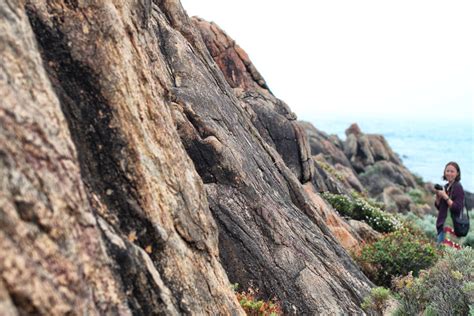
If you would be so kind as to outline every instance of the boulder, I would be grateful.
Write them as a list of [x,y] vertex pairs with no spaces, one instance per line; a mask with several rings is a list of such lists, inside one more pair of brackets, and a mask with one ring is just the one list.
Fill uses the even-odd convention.
[[345,132],[347,137],[344,143],[344,151],[355,170],[359,173],[364,172],[366,167],[374,164],[378,161],[389,161],[396,165],[402,165],[401,161],[398,157],[392,150],[382,135],[363,134],[358,125],[354,123]]
[[335,135],[328,135],[322,131],[319,130],[310,123],[308,122],[300,122],[306,133],[308,135],[309,143],[311,150],[311,155],[315,156],[321,154],[323,155],[324,159],[332,165],[339,164],[351,169],[352,169],[351,163],[350,163],[343,150],[343,144],[339,138]]
[[400,187],[396,186],[388,186],[383,189],[381,201],[386,205],[388,211],[394,212],[399,212],[406,213],[411,210],[411,206],[414,204],[409,196],[405,194],[405,193]]
[[410,188],[415,188],[417,184],[413,175],[402,165],[398,165],[390,161],[381,160],[365,168],[363,172],[358,175],[361,182],[369,192],[371,196],[377,196],[382,193],[385,188],[391,186],[400,186],[404,188],[403,191],[407,190]]

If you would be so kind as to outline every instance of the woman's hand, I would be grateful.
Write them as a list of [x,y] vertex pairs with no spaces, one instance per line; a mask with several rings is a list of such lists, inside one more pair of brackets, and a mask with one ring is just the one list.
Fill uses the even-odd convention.
[[436,193],[437,197],[442,199],[447,200],[449,197],[447,193],[443,190],[438,190],[440,191],[436,191]]

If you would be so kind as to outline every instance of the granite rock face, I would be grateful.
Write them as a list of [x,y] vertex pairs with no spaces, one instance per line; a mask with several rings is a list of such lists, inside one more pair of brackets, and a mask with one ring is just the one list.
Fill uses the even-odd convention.
[[[322,207],[301,184],[310,185],[313,174],[313,162],[309,154],[309,146],[303,130],[287,106],[267,89],[244,54],[227,35],[214,24],[194,19],[211,54],[221,68],[229,97],[223,100],[209,93],[204,101],[198,89],[194,92],[177,88],[177,103],[182,105],[177,111],[178,130],[188,151],[205,182],[211,209],[219,226],[221,258],[230,280],[246,286],[253,284],[267,295],[275,295],[282,300],[285,310],[290,312],[296,308],[297,313],[352,312],[359,308],[353,303],[365,290],[368,283],[359,273],[346,253],[333,236],[326,221],[333,216],[325,216]],[[202,82],[203,86],[212,86],[213,82],[190,72],[184,86],[189,87],[192,82]],[[187,107],[192,107],[196,119],[191,122],[185,120],[190,116],[178,114]],[[215,163],[216,169],[205,168],[207,159]],[[344,225],[334,210],[330,209],[333,215]],[[226,68],[228,64],[237,65],[230,71]],[[343,276],[338,277],[336,271],[343,271]],[[337,293],[338,299],[334,299],[332,293]],[[207,146],[210,138],[213,145]],[[218,60],[228,60],[224,64]],[[210,131],[206,135],[200,131]]]
[[314,168],[305,134],[287,106],[273,95],[246,56],[229,38],[214,30],[216,51],[212,47],[204,29],[189,19],[178,1],[7,1],[0,5],[0,97],[0,245],[0,315],[30,314],[55,315],[67,314],[244,314],[230,288],[230,281],[258,287],[264,295],[278,297],[286,311],[301,314],[336,313],[360,313],[360,303],[372,286],[328,228],[327,220],[340,220],[301,184],[311,185]]
[[167,65],[167,60],[178,56],[162,54],[163,47],[176,45],[167,36],[184,37],[168,23],[172,15],[180,6],[170,1],[159,6],[147,2],[129,1],[74,2],[68,1],[8,1],[0,6],[1,67],[0,96],[1,187],[0,212],[0,265],[2,296],[8,304],[1,304],[1,315],[30,314],[57,315],[70,314],[180,314],[193,312],[199,314],[244,314],[230,289],[227,277],[219,261],[217,228],[209,210],[204,187],[176,132],[170,109],[169,91],[176,79]]
[[284,102],[274,96],[244,50],[237,45],[227,34],[216,25],[198,18],[193,18],[194,22],[201,33],[203,39],[211,55],[221,70],[227,82],[238,99],[240,104],[263,139],[280,154],[286,164],[302,183],[309,181],[313,175],[313,170],[308,139],[304,130],[296,120],[296,116]]

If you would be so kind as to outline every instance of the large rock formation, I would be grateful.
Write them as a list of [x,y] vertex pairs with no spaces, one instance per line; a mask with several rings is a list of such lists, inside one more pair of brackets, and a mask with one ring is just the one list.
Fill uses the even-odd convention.
[[[0,315],[31,314],[242,314],[228,281],[259,287],[264,296],[277,296],[287,312],[294,311],[300,314],[334,313],[360,313],[359,304],[371,285],[328,229],[327,221],[336,222],[340,220],[329,208],[322,213],[323,204],[311,187],[305,189],[301,183],[311,184],[314,169],[304,133],[285,104],[273,96],[246,56],[222,33],[212,31],[218,38],[216,55],[202,26],[199,32],[177,1],[5,1],[0,7],[0,97],[0,245]],[[221,48],[234,55],[220,55]]]
[[0,233],[0,268],[4,300],[10,302],[0,314],[121,314],[242,313],[219,261],[216,225],[210,213],[203,185],[184,149],[176,132],[169,107],[169,90],[175,81],[165,60],[177,56],[161,54],[163,46],[175,44],[170,39],[163,41],[164,34],[183,37],[169,26],[168,15],[181,8],[173,2],[159,6],[137,2],[100,2],[88,4],[65,1],[30,1],[25,4],[10,0],[0,6],[2,75],[0,85],[2,100],[0,111],[1,168]]
[[[428,213],[435,213],[432,188],[421,183],[416,178],[403,164],[399,158],[390,147],[382,135],[366,134],[361,131],[357,124],[351,125],[346,131],[346,138],[343,142],[335,135],[329,136],[308,123],[303,123],[304,128],[308,135],[312,155],[320,168],[323,176],[322,183],[319,187],[320,191],[326,190],[335,193],[350,195],[351,191],[363,192],[385,204],[387,210],[394,212],[406,212],[411,211],[421,215]],[[416,201],[411,197],[415,195],[420,196]]]
[[[196,19],[195,22],[215,61],[228,60],[219,66],[236,65],[232,70],[222,69],[224,75],[232,74],[231,78],[225,77],[228,84],[235,87],[226,91],[230,98],[221,101],[217,95],[208,94],[204,100],[198,91],[193,93],[189,90],[177,89],[178,112],[193,107],[192,122],[185,121],[190,115],[175,115],[184,144],[206,183],[211,208],[220,227],[220,246],[223,263],[231,281],[246,285],[253,283],[267,295],[275,294],[287,305],[295,304],[299,313],[355,311],[357,307],[352,304],[346,294],[356,297],[361,295],[342,283],[354,282],[355,288],[363,288],[365,282],[353,267],[349,257],[340,247],[327,228],[327,217],[322,216],[321,207],[305,191],[301,184],[311,179],[312,171],[307,142],[289,109],[267,89],[246,57],[230,38],[215,25]],[[184,85],[190,88],[192,82],[201,82],[210,87],[213,82],[198,74],[189,73]],[[216,169],[210,169],[205,165],[210,158],[215,163]],[[335,270],[346,271],[342,277],[337,277]],[[313,289],[316,283],[320,289],[317,296]],[[330,293],[338,293],[339,299],[335,301]],[[320,275],[322,265],[327,271]],[[281,284],[287,284],[282,292]],[[319,239],[326,239],[320,244]],[[340,256],[340,261],[334,256]]]

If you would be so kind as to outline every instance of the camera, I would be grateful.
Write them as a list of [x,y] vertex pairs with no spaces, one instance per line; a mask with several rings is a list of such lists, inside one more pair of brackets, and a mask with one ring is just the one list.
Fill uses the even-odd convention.
[[435,184],[434,187],[434,189],[440,191],[438,190],[443,190],[443,187],[439,184]]

